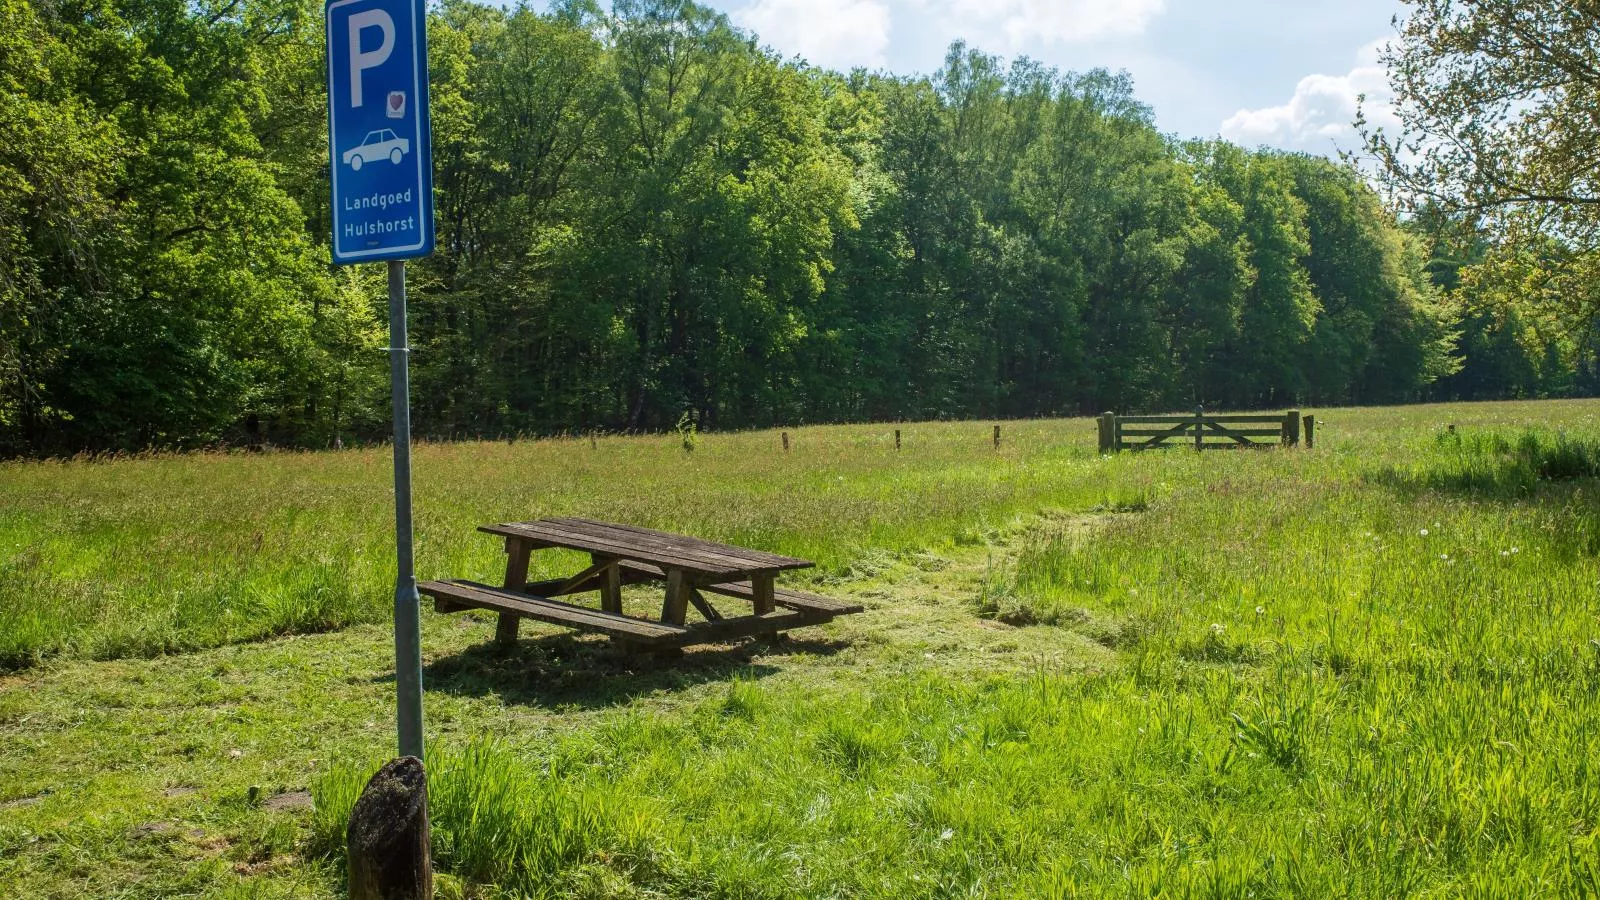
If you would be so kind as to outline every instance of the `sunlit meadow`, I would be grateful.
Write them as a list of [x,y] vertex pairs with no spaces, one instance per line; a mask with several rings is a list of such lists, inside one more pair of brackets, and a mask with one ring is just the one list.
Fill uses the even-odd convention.
[[[421,574],[494,578],[499,547],[471,529],[482,522],[566,512],[669,528],[817,559],[813,588],[862,599],[869,611],[772,647],[713,648],[666,667],[631,663],[601,642],[530,626],[516,652],[493,651],[484,619],[425,617],[435,847],[446,896],[1121,896],[1227,897],[1588,896],[1600,891],[1600,782],[1591,771],[1600,737],[1600,401],[1322,410],[1315,450],[1096,456],[1092,421],[1006,423],[996,452],[988,423],[905,424],[898,454],[891,425],[793,429],[787,455],[776,432],[701,436],[691,453],[675,437],[421,446],[417,457]],[[0,657],[14,672],[0,687],[0,878],[45,896],[105,892],[325,896],[340,892],[342,821],[368,773],[390,752],[385,618],[390,560],[387,453],[377,448],[339,453],[176,457],[0,466]],[[314,809],[273,809],[258,797],[310,788]]]

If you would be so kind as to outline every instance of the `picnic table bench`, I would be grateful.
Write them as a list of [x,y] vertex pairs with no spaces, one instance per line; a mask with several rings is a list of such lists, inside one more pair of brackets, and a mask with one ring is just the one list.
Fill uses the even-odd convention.
[[[504,538],[507,561],[503,584],[497,587],[465,580],[433,581],[418,586],[421,593],[433,598],[441,614],[479,608],[500,613],[496,639],[503,644],[515,643],[522,617],[604,634],[630,647],[667,649],[757,635],[773,635],[792,628],[827,623],[837,616],[862,612],[862,606],[776,586],[780,573],[814,566],[809,561],[643,528],[572,518],[552,518],[535,521],[484,525],[477,530]],[[588,553],[592,564],[567,578],[531,583],[527,581],[531,552],[551,547]],[[623,614],[622,587],[663,582],[666,592],[658,621]],[[754,609],[750,615],[726,617],[705,599],[707,593],[749,601]],[[599,609],[555,599],[598,592]],[[703,621],[687,622],[688,607],[696,608]]]

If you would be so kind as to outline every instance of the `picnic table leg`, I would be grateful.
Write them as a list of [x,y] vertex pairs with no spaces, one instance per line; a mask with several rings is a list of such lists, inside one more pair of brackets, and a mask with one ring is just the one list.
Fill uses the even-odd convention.
[[[775,611],[775,575],[757,575],[752,578],[752,598],[755,615],[760,616],[769,614]],[[768,632],[764,632],[759,635],[764,640],[774,643],[781,641],[781,634],[775,629]]]
[[[621,593],[622,583],[620,567],[614,559],[610,565],[600,573],[601,583],[601,606],[603,611],[615,614],[622,614]],[[592,560],[597,563],[603,560],[597,556],[591,556]]]
[[661,618],[664,623],[680,626],[685,624],[688,600],[688,593],[691,588],[687,585],[684,572],[678,569],[668,569],[667,574],[666,593]]
[[[521,591],[526,587],[531,547],[525,542],[507,537],[506,551],[508,555],[504,586],[506,590]],[[500,613],[496,631],[496,642],[503,646],[513,646],[517,641],[521,616],[509,613]]]
[[752,580],[754,611],[756,615],[764,615],[775,611],[775,575],[756,575]]

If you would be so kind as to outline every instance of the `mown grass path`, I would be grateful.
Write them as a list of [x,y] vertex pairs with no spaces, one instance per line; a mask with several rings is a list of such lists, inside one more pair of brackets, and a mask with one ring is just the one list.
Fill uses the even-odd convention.
[[[498,551],[467,528],[480,519],[575,509],[602,482],[617,486],[594,512],[820,558],[819,589],[861,598],[869,610],[783,644],[708,648],[673,666],[638,666],[594,641],[535,627],[512,654],[493,651],[486,619],[426,616],[425,641],[437,840],[447,891],[578,896],[1580,896],[1597,890],[1600,790],[1590,771],[1600,733],[1600,483],[1575,460],[1600,441],[1600,402],[1563,402],[1325,412],[1317,452],[1093,457],[1090,422],[1017,424],[999,455],[974,424],[926,425],[925,456],[894,455],[883,428],[804,429],[785,458],[771,433],[704,438],[692,458],[654,441],[426,448],[451,484],[435,484],[423,573],[491,577]],[[3,467],[5,615],[63,593],[65,613],[39,613],[0,690],[0,882],[37,896],[329,896],[340,890],[334,834],[356,787],[392,744],[389,634],[372,611],[383,595],[384,508],[350,484],[380,479],[379,453]],[[339,617],[168,635],[184,618],[158,601],[231,574],[283,605],[324,561],[355,587],[344,630],[260,640],[277,632],[335,627]],[[513,463],[539,504],[503,496],[477,478]],[[193,607],[211,623],[256,621],[208,594]],[[670,493],[689,466],[709,485]],[[215,531],[223,550],[184,552]],[[168,644],[194,651],[145,658]]]

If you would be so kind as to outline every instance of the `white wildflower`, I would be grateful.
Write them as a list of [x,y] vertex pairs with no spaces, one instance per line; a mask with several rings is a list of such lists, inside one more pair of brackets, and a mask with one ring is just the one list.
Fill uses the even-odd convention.
[[1429,531],[1426,527],[1420,530],[1420,536],[1425,537],[1429,535]]
[[1255,609],[1256,615],[1260,616],[1264,615],[1266,611],[1264,606],[1258,605]]
[[1212,623],[1210,626],[1210,630],[1213,635],[1220,635],[1225,631],[1225,627],[1220,623]]

